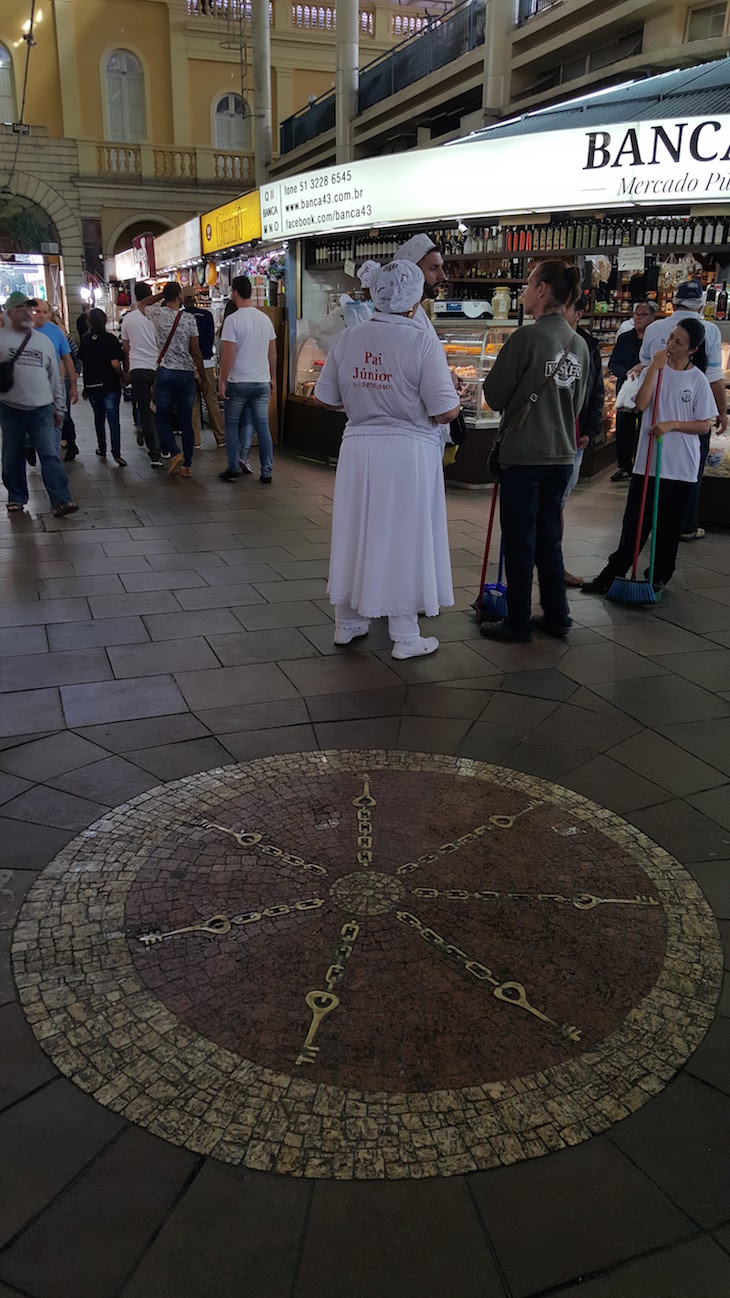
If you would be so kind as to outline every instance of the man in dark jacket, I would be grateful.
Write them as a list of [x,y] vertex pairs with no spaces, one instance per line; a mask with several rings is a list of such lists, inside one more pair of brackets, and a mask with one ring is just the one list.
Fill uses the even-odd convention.
[[[577,422],[576,431],[576,448],[573,469],[562,499],[562,508],[564,512],[567,500],[579,478],[584,451],[589,445],[593,445],[602,429],[605,394],[600,344],[593,336],[578,327],[584,311],[583,297],[564,309],[565,318],[587,345],[589,356],[589,369],[585,396]],[[580,587],[583,580],[566,571],[565,582],[567,587]]]
[[[618,332],[608,366],[609,372],[616,377],[616,391],[617,395],[631,370],[639,364],[639,354],[644,333],[647,327],[657,317],[657,303],[644,301],[636,303],[631,327],[627,329],[623,326]],[[634,410],[616,410],[616,447],[618,468],[611,478],[611,482],[630,481],[632,473],[634,454],[637,442],[641,413]]]
[[198,324],[200,346],[205,373],[205,382],[196,398],[193,409],[193,427],[195,448],[201,446],[202,417],[201,398],[205,400],[209,423],[213,432],[217,446],[224,446],[224,434],[223,421],[219,406],[216,379],[216,363],[213,356],[215,336],[215,325],[212,313],[207,309],[197,306],[193,292],[187,289],[184,296],[184,309],[194,315]]

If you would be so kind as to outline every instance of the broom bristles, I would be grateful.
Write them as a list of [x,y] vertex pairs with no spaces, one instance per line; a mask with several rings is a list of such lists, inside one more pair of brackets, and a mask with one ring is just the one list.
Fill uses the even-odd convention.
[[614,602],[626,604],[649,604],[657,602],[657,596],[651,582],[632,579],[616,578],[608,591],[606,598]]

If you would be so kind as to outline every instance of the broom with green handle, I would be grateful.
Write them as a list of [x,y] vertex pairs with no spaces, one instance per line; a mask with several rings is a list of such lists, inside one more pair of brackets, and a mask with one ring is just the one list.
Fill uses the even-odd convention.
[[[637,529],[631,578],[616,578],[607,593],[607,598],[615,602],[631,605],[651,604],[658,601],[651,581],[639,580],[637,576],[638,563],[641,546],[641,535],[646,503],[653,445],[653,436],[650,432],[648,441],[646,465]],[[656,424],[663,372],[659,370],[650,428]],[[658,495],[655,482],[655,508]]]
[[661,472],[662,438],[660,435],[656,439],[656,448],[655,481],[652,514],[652,530],[649,571],[649,580],[654,590],[657,601],[661,598],[661,591],[657,592],[654,586],[654,577],[658,515],[658,508]]

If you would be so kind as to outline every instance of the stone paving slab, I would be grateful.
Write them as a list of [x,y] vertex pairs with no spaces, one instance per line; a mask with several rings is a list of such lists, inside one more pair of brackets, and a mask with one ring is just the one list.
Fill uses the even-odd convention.
[[[124,481],[94,463],[90,416],[78,412],[82,457],[70,469],[82,510],[70,520],[53,520],[36,472],[30,475],[32,513],[19,523],[0,518],[0,552],[14,563],[14,581],[0,581],[0,657],[15,675],[0,707],[0,772],[41,790],[34,796],[51,808],[56,796],[111,806],[204,760],[212,764],[363,743],[454,745],[461,755],[544,772],[631,819],[682,859],[721,918],[730,917],[727,814],[730,688],[724,675],[730,634],[728,537],[717,533],[680,551],[678,572],[660,607],[645,616],[595,598],[570,596],[576,629],[568,646],[536,638],[531,646],[498,646],[482,640],[467,608],[484,541],[483,497],[449,492],[448,507],[460,606],[423,626],[444,643],[434,659],[395,665],[379,627],[371,638],[382,648],[333,652],[325,633],[333,618],[324,591],[334,476],[330,469],[278,456],[273,490],[245,482],[234,493],[216,481],[217,456],[199,455],[189,493],[151,474],[125,428],[130,469]],[[722,1017],[676,1081],[605,1135],[561,1153],[478,1174],[402,1184],[303,1182],[203,1159],[181,1182],[174,1160],[194,1157],[122,1121],[63,1079],[53,1077],[28,1094],[47,1058],[15,1052],[21,1097],[0,1116],[1,1177],[12,1177],[1,1199],[0,1295],[138,1298],[206,1298],[235,1291],[247,1298],[321,1298],[441,1293],[460,1298],[551,1292],[604,1298],[675,1298],[717,1298],[728,1286],[728,1166],[727,1023]],[[0,965],[0,1013],[19,1012],[6,966],[9,934],[26,890],[74,832],[5,816],[0,809]],[[575,492],[566,520],[567,564],[596,571],[615,540],[625,493],[600,480]],[[287,662],[279,651],[255,664],[199,667],[220,646],[279,629],[298,632],[311,657]],[[166,1152],[141,1204],[125,1203],[125,1189],[151,1146]],[[65,1241],[80,1219],[89,1241],[82,1292],[75,1290]],[[105,1256],[93,1239],[110,1219],[96,1199],[118,1205],[119,1228]],[[134,672],[127,680],[109,679],[115,664]],[[36,674],[26,663],[57,658]],[[645,1209],[632,1220],[627,1205],[633,1199]],[[585,1211],[602,1185],[604,1201]],[[9,789],[16,804],[30,789]]]

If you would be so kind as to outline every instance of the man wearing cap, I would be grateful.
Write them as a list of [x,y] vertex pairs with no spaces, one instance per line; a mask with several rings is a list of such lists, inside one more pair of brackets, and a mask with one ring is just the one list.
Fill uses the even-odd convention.
[[201,397],[205,400],[208,413],[208,420],[218,447],[225,445],[224,427],[219,405],[215,373],[216,363],[214,358],[215,324],[212,312],[197,305],[193,290],[186,290],[184,294],[184,310],[194,316],[198,324],[200,348],[203,359],[204,381],[194,403],[192,417],[195,448],[201,448],[202,416]]
[[[410,262],[418,266],[424,276],[424,287],[423,300],[432,300],[436,298],[440,287],[447,281],[443,265],[443,257],[431,238],[425,234],[416,234],[402,245],[396,253],[394,260]],[[433,325],[423,306],[419,306],[414,319],[417,326],[427,331],[433,331]]]
[[[680,285],[675,294],[673,314],[668,317],[654,321],[645,331],[640,354],[640,363],[645,366],[649,364],[657,351],[664,348],[675,324],[688,317],[700,318],[704,327],[707,362],[706,376],[710,383],[717,407],[719,431],[724,433],[728,425],[727,402],[721,348],[721,331],[715,323],[701,318],[704,300],[702,285],[697,281],[689,281]],[[706,534],[698,524],[698,513],[701,482],[709,447],[710,433],[700,436],[700,466],[696,486],[688,500],[682,527],[681,539],[686,541],[700,539]]]
[[2,430],[2,480],[8,492],[8,514],[22,513],[28,501],[25,448],[27,435],[40,460],[42,477],[55,515],[61,517],[76,511],[79,507],[71,500],[67,475],[59,454],[57,430],[63,423],[66,395],[54,345],[42,331],[33,329],[33,311],[26,294],[14,291],[5,303],[6,325],[0,332],[0,362],[14,361],[10,387],[0,394],[0,426]]

